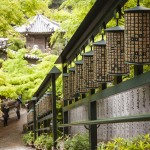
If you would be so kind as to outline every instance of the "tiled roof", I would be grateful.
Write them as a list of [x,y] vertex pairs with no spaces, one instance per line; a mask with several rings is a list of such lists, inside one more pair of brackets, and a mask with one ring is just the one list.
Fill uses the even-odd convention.
[[17,27],[14,29],[18,32],[23,33],[51,33],[55,31],[60,27],[59,24],[53,21],[51,21],[47,18],[44,16],[40,14],[37,15],[32,19],[29,20],[29,24],[27,25],[23,25],[19,27]]

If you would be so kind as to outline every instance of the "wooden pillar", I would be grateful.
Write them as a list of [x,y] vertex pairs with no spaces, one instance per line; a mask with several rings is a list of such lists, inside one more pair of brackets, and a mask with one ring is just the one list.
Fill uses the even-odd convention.
[[[89,138],[90,146],[90,150],[95,150],[97,146],[97,125],[89,125]],[[89,120],[96,120],[97,118],[97,112],[96,105],[96,101],[92,102],[90,102],[89,105]],[[91,91],[91,95],[94,94],[95,94],[95,89],[92,89]]]
[[143,65],[134,65],[134,76],[135,76],[139,75],[143,73]]
[[118,84],[122,82],[122,76],[115,76],[114,79],[115,84]]
[[33,104],[34,116],[33,125],[34,123],[33,128],[34,136],[34,140],[36,140],[36,110],[35,106],[37,98],[35,97],[32,98]]
[[[63,113],[63,124],[68,124],[68,111],[64,112]],[[69,133],[68,127],[64,127],[63,130],[63,136],[70,134]],[[64,67],[63,68],[63,73],[67,73],[67,66],[66,66]],[[68,104],[68,100],[64,100],[64,106],[67,106]]]
[[52,107],[53,121],[53,140],[54,148],[56,148],[57,133],[57,123],[56,116],[57,118],[56,113],[57,113],[56,110],[56,89],[55,78],[55,74],[52,74],[52,95],[53,99],[52,103]]

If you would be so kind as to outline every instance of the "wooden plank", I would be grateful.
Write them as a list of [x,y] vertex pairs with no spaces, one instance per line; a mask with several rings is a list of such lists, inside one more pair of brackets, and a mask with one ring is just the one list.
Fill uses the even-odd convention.
[[47,115],[44,117],[38,120],[38,122],[39,122],[53,118],[52,117],[52,113],[48,115]]
[[100,119],[96,120],[89,121],[73,122],[69,124],[63,124],[57,126],[59,127],[63,127],[72,126],[87,125],[102,124],[107,124],[116,123],[131,122],[135,122],[146,121],[150,121],[150,114],[144,114],[142,115],[126,116],[121,117],[105,118]]
[[45,127],[47,128],[43,128],[36,130],[36,132],[39,131],[43,131],[48,130],[49,132],[50,128],[51,127]]

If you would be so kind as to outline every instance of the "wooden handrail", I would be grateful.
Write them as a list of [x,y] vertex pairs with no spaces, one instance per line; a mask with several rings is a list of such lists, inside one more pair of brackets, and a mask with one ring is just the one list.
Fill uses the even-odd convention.
[[148,121],[150,121],[150,114],[143,114],[141,115],[125,116],[120,117],[106,118],[99,119],[90,121],[89,120],[87,121],[74,122],[67,124],[61,124],[57,126],[59,127],[65,127],[72,126],[87,125],[102,124],[106,124],[117,123],[132,122]]

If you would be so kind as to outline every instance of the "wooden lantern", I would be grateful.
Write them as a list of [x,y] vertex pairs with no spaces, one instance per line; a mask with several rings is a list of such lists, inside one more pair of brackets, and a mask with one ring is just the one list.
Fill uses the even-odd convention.
[[102,39],[103,40],[93,43],[93,47],[94,55],[93,57],[94,61],[94,80],[98,82],[103,83],[111,82],[113,79],[113,77],[108,75],[107,72],[107,58],[106,45],[106,41]]
[[64,73],[63,76],[63,99],[65,100],[69,100],[70,99],[69,94],[69,73]]
[[91,52],[87,52],[83,54],[83,72],[85,83],[87,88],[92,89],[97,88],[99,87],[99,83],[95,82],[94,80],[94,76],[93,67],[94,69],[93,60],[93,55],[94,55],[93,51],[89,51]]
[[36,116],[38,119],[39,113],[39,102],[37,102],[36,105]]
[[125,64],[124,51],[124,29],[122,27],[118,26],[110,28],[106,29],[105,28],[106,34],[106,42],[107,58],[107,64],[108,62],[107,69],[107,73],[110,75],[124,75],[129,74],[129,65],[127,64]]
[[85,93],[89,90],[87,90],[84,78],[83,71],[83,60],[79,61],[76,61],[75,64],[75,73],[76,71],[75,75],[75,79],[76,83],[75,81],[75,87],[76,93]]
[[150,9],[144,7],[138,6],[137,7],[126,10],[125,11],[125,51],[126,49],[125,56],[125,62],[131,64],[150,64]]
[[70,68],[68,69],[69,71],[69,83],[68,81],[69,85],[68,84],[69,91],[69,99],[73,99],[75,96],[75,67]]
[[43,115],[42,114],[42,99],[40,99],[39,102],[39,116]]
[[45,93],[43,96],[43,109],[42,107],[43,111],[43,114],[47,113],[47,100],[46,99],[47,95]]
[[48,92],[46,93],[47,95],[46,99],[47,105],[47,112],[51,112],[52,110],[52,92]]
[[44,113],[44,97],[42,97],[41,100],[41,115],[45,114]]

